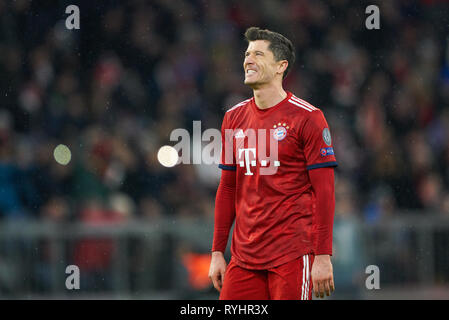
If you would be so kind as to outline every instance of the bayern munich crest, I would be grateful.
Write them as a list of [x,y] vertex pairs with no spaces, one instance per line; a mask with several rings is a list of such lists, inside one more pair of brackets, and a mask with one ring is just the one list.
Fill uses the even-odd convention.
[[287,128],[285,123],[283,124],[280,123],[277,125],[272,126],[275,128],[273,132],[273,137],[274,139],[279,141],[284,139],[286,137],[287,133],[288,125]]

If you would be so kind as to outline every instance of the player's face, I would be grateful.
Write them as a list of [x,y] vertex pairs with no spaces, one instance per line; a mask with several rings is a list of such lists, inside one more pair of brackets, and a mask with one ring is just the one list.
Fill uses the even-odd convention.
[[279,62],[276,61],[272,52],[269,48],[269,41],[263,40],[250,41],[246,51],[243,65],[245,73],[245,78],[244,83],[252,88],[256,88],[263,84],[267,84],[273,81],[279,68]]

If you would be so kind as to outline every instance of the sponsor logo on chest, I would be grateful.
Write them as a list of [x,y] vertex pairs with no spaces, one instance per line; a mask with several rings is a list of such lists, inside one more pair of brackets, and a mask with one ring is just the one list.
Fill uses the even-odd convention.
[[[290,126],[285,122],[278,122],[269,129],[258,129],[257,131],[253,129],[248,129],[244,130],[240,129],[235,130],[234,136],[236,144],[236,155],[237,165],[245,169],[244,175],[254,175],[254,169],[259,162],[259,175],[272,175],[276,173],[278,167],[282,165],[279,160],[278,147],[278,143],[286,138]],[[257,148],[255,147],[257,142]]]

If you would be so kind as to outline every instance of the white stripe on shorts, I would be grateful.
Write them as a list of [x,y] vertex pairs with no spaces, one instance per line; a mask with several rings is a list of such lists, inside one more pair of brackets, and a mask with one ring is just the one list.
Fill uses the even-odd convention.
[[303,256],[303,264],[302,279],[301,296],[301,300],[304,300],[305,281],[305,272],[306,274],[305,270],[306,266],[305,260],[305,256]]
[[306,279],[305,296],[305,300],[309,300],[309,286],[310,282],[309,281],[310,277],[309,270],[309,255],[306,255]]

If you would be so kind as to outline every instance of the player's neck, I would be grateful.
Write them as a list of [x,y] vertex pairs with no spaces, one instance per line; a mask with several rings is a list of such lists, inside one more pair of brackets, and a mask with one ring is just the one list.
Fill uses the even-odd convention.
[[269,87],[253,89],[253,93],[255,101],[256,106],[260,109],[267,109],[276,105],[280,102],[286,98],[287,94],[285,90],[281,87],[272,86]]

